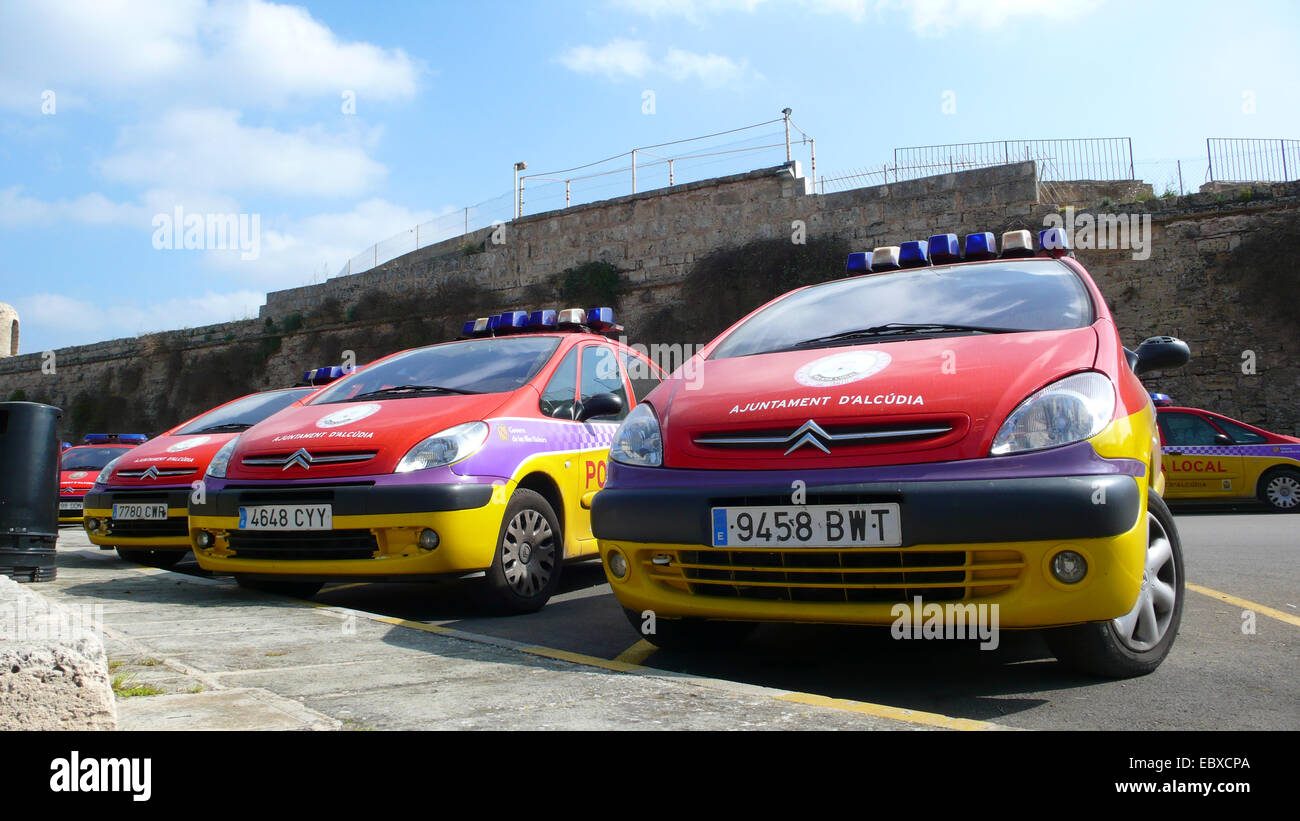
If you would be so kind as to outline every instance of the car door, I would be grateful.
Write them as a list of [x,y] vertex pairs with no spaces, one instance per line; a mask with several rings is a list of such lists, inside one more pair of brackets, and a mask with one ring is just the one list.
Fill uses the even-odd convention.
[[1250,491],[1243,490],[1242,459],[1233,446],[1215,438],[1223,435],[1201,415],[1187,411],[1161,411],[1157,417],[1162,439],[1162,466],[1166,476],[1166,497],[1171,499],[1190,498],[1221,498],[1248,495]]

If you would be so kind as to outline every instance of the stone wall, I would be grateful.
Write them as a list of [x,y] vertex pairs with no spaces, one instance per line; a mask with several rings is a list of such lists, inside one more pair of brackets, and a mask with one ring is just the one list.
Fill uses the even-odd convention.
[[[56,350],[57,373],[43,373],[40,353],[0,360],[0,400],[20,390],[25,398],[64,406],[67,437],[91,422],[153,432],[247,390],[290,384],[308,367],[337,362],[342,351],[353,350],[361,362],[395,349],[453,337],[463,319],[493,311],[552,305],[557,274],[585,263],[604,262],[620,270],[617,307],[633,341],[697,341],[636,339],[648,319],[677,304],[682,284],[705,254],[762,240],[787,240],[802,231],[810,242],[830,239],[861,250],[944,232],[1035,230],[1067,204],[1086,213],[1149,216],[1152,235],[1149,258],[1134,259],[1132,250],[1078,250],[1077,256],[1093,273],[1115,312],[1125,343],[1132,346],[1148,335],[1168,333],[1186,338],[1197,356],[1188,369],[1150,382],[1186,404],[1201,405],[1291,434],[1300,430],[1300,371],[1285,351],[1295,344],[1296,322],[1275,310],[1280,298],[1295,300],[1294,255],[1260,256],[1262,238],[1300,230],[1300,184],[1257,186],[1243,194],[1211,193],[1153,199],[1149,186],[1131,182],[1039,183],[1032,161],[814,196],[797,163],[533,215],[505,224],[495,243],[491,227],[405,255],[370,271],[270,294],[258,319]],[[1242,373],[1244,351],[1253,351],[1256,373]],[[1124,193],[1135,194],[1138,201],[1113,205]],[[825,278],[840,276],[843,269],[832,265]],[[1271,270],[1275,258],[1290,269]]]

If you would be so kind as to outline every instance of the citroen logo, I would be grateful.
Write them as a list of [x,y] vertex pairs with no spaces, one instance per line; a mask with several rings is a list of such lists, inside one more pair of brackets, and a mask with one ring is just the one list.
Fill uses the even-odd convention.
[[141,474],[140,478],[153,480],[158,478],[159,472],[155,466],[151,465]]
[[288,458],[282,470],[287,470],[296,464],[306,470],[310,470],[312,457],[308,451],[304,448],[300,448]]
[[788,455],[806,444],[810,444],[827,454],[831,453],[824,442],[832,441],[833,437],[825,431],[814,421],[810,419],[793,432],[785,441],[794,443],[782,455]]

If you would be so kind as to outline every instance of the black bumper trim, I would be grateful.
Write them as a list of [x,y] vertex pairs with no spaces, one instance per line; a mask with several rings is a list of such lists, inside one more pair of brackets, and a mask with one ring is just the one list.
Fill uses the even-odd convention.
[[[899,502],[904,546],[938,544],[989,543],[1112,537],[1134,527],[1141,503],[1139,486],[1133,477],[1118,475],[963,481],[846,484],[808,487],[806,504]],[[792,505],[790,487],[771,485],[699,488],[606,488],[598,492],[592,502],[592,530],[599,540],[711,546],[711,507],[729,505]]]
[[144,503],[165,501],[169,508],[186,508],[191,490],[188,486],[184,488],[142,489],[112,489],[99,492],[88,492],[83,498],[83,510],[90,508],[97,509],[111,509],[114,503]]
[[274,487],[250,487],[228,488],[208,493],[204,504],[189,503],[189,514],[195,516],[238,516],[239,507],[263,504],[332,504],[332,515],[377,515],[453,511],[483,507],[491,500],[493,485],[474,483],[459,484],[404,485],[396,486],[354,486],[306,485]]

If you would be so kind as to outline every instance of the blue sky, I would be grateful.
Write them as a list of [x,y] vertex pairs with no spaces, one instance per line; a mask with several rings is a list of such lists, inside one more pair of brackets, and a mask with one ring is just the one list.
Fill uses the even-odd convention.
[[[375,3],[166,0],[129,2],[0,2],[0,298],[20,311],[23,353],[255,315],[266,291],[322,280],[373,243],[456,209],[509,194],[515,160],[526,160],[531,173],[562,169],[642,146],[774,119],[789,105],[796,123],[816,139],[818,171],[825,176],[886,163],[899,146],[1023,138],[1132,136],[1139,174],[1163,187],[1179,158],[1190,189],[1204,180],[1205,137],[1300,137],[1300,7],[1293,2],[1155,3],[1108,0],[600,0],[536,3]],[[155,217],[185,213],[257,216],[260,228],[257,258],[231,250],[155,248]],[[722,173],[779,163],[783,151],[741,155],[712,167]],[[509,195],[483,216],[509,215]],[[528,212],[546,203],[527,188]],[[622,179],[607,187],[608,195],[627,193]]]

